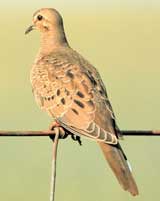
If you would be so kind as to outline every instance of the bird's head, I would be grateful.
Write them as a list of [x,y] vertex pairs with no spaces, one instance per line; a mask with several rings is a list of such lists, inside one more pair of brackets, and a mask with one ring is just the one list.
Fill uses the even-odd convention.
[[32,21],[32,25],[28,27],[28,28],[25,33],[26,34],[27,34],[33,30],[37,29],[38,30],[43,33],[45,32],[52,31],[53,33],[54,29],[57,29],[63,27],[63,21],[61,15],[55,9],[51,8],[42,8],[34,13]]

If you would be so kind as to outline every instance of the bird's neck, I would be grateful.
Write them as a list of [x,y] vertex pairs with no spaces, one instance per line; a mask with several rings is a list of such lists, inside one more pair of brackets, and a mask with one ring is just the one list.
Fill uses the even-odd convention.
[[46,32],[45,32],[41,34],[41,44],[40,51],[39,53],[43,55],[49,54],[50,53],[54,51],[55,49],[60,48],[67,47],[69,46],[65,35],[64,30],[55,30],[53,31],[54,30]]

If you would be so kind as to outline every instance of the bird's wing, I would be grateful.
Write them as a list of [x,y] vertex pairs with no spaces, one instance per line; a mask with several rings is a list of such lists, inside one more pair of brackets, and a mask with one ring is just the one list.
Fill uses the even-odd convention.
[[[52,116],[56,118],[65,128],[78,135],[83,135],[89,137],[98,141],[103,142],[110,144],[117,144],[117,138],[115,130],[114,116],[109,100],[108,101],[106,90],[97,71],[91,65],[87,65],[85,61],[82,64],[82,58],[78,62],[74,62],[74,59],[69,59],[63,55],[63,57],[56,58],[52,56],[44,58],[36,65],[38,65],[32,73],[32,80],[33,90],[37,100],[41,107],[45,110]],[[42,68],[43,65],[46,68]]]

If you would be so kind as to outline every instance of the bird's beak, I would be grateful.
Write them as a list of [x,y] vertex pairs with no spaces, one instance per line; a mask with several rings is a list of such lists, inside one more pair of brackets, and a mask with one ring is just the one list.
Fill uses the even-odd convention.
[[35,29],[35,27],[36,26],[33,25],[29,26],[25,32],[25,34],[27,34],[31,32],[31,31]]

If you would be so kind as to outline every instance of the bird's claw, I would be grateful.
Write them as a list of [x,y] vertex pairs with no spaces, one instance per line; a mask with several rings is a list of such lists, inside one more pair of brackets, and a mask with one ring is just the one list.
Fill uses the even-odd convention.
[[[57,134],[59,134],[59,138],[62,139],[64,139],[68,137],[68,135],[71,135],[71,137],[73,140],[78,142],[80,146],[81,144],[82,146],[82,142],[80,137],[76,135],[71,133],[62,127],[61,126],[57,121],[53,121],[49,127],[50,130],[55,131],[55,134],[59,133]],[[53,135],[49,137],[52,138],[50,139],[54,140],[55,136]]]
[[82,143],[82,142],[80,137],[76,135],[72,134],[71,133],[71,137],[73,140],[78,142],[81,147]]

